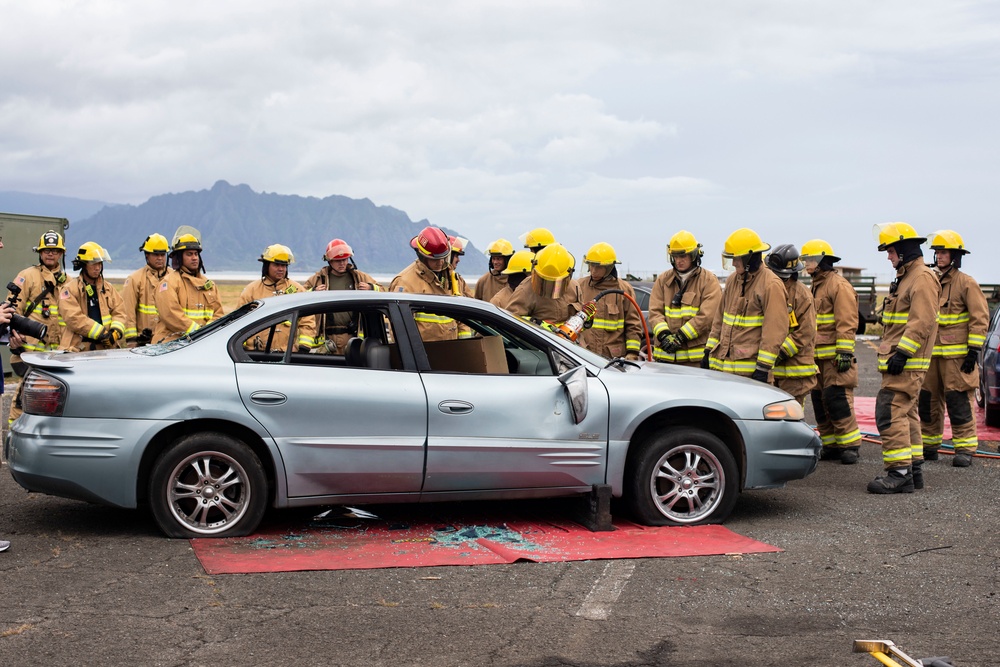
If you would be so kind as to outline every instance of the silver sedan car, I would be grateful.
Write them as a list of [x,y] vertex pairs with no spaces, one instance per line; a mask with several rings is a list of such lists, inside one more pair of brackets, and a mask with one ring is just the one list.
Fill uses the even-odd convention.
[[[382,292],[328,291],[281,296],[253,302],[177,341],[132,349],[66,354],[27,354],[23,358],[31,367],[23,383],[23,414],[12,426],[4,448],[14,480],[28,490],[126,508],[149,507],[160,529],[170,537],[240,536],[254,532],[268,507],[558,497],[587,494],[599,486],[622,498],[635,519],[647,525],[719,523],[728,516],[743,489],[779,487],[813,472],[821,445],[796,401],[775,387],[717,372],[604,358],[479,300]],[[285,349],[301,327],[323,330],[332,322],[352,335],[343,354]],[[455,340],[427,342],[421,335],[429,326],[461,333]]]

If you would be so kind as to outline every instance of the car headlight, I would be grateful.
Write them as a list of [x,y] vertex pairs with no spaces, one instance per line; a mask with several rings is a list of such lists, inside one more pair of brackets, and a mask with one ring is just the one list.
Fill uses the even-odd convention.
[[788,399],[780,402],[770,404],[764,407],[763,412],[763,417],[768,420],[800,420],[804,419],[804,410],[797,400],[793,399]]

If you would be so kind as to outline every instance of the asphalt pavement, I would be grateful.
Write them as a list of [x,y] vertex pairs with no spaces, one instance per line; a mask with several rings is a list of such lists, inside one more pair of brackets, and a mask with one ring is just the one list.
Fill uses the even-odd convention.
[[[890,639],[915,657],[948,655],[961,667],[999,665],[1000,585],[998,461],[977,460],[971,469],[953,469],[948,458],[925,464],[926,488],[912,495],[873,496],[864,487],[881,469],[879,446],[865,443],[857,466],[824,461],[812,476],[782,489],[744,493],[727,525],[731,530],[782,548],[780,553],[699,557],[457,567],[207,576],[186,541],[161,538],[148,515],[25,493],[4,470],[0,474],[0,535],[14,544],[0,559],[0,663],[15,665],[426,665],[621,666],[878,665],[871,656],[851,653],[853,639]],[[858,344],[863,380],[858,395],[875,396],[878,384],[871,344]]]

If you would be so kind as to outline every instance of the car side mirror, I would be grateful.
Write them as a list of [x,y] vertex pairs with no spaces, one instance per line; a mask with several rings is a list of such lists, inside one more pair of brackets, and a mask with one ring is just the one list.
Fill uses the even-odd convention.
[[580,365],[558,376],[558,380],[564,385],[572,412],[573,419],[575,424],[580,424],[587,416],[589,403],[588,398],[587,372],[584,366]]

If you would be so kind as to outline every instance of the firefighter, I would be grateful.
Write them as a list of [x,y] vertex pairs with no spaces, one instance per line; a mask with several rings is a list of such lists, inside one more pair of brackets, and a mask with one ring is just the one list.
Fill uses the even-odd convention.
[[722,291],[717,276],[701,267],[703,248],[690,231],[682,230],[672,236],[667,247],[667,256],[672,268],[658,276],[652,288],[649,304],[649,324],[657,341],[652,357],[657,361],[698,367],[701,363],[710,331],[722,301]]
[[[597,310],[588,328],[580,333],[579,342],[581,346],[597,354],[611,359],[624,356],[627,360],[637,360],[643,331],[640,312],[623,294],[609,294],[597,301]],[[634,289],[630,284],[618,277],[616,266],[619,262],[613,247],[604,241],[593,245],[584,255],[583,260],[589,271],[589,278],[581,278],[579,282],[580,301],[592,301],[601,292],[609,289],[622,290],[634,299]]]
[[821,455],[822,460],[837,460],[846,465],[858,463],[861,434],[855,417],[853,392],[858,383],[858,370],[855,355],[855,339],[859,318],[857,293],[852,286],[833,266],[840,260],[829,243],[820,239],[813,239],[803,245],[801,256],[806,271],[811,277],[811,290],[816,313],[815,357],[819,371],[818,384],[811,394],[813,408],[823,447]]
[[[273,244],[266,247],[258,260],[262,263],[261,278],[250,283],[242,290],[237,302],[238,307],[256,300],[280,295],[306,291],[303,286],[288,277],[288,266],[295,261],[292,251],[286,246],[279,244]],[[259,332],[244,343],[244,348],[261,351],[283,352],[287,349],[291,326],[291,321],[284,321],[272,328]],[[316,340],[315,317],[301,317],[297,324],[296,344],[292,351],[301,351],[308,350]]]
[[805,398],[817,384],[818,368],[814,359],[816,324],[815,309],[812,293],[797,279],[804,266],[794,245],[784,244],[776,247],[766,257],[766,264],[783,282],[787,301],[788,332],[780,348],[773,370],[775,385],[793,396],[804,406]]
[[59,294],[61,316],[65,324],[59,349],[70,352],[87,351],[119,347],[125,336],[127,315],[125,310],[123,298],[113,286],[105,282],[103,275],[104,263],[111,261],[110,254],[96,242],[87,242],[81,245],[73,261],[73,269],[79,271],[79,275],[65,284]]
[[508,277],[504,272],[514,252],[512,244],[505,239],[500,238],[490,244],[485,253],[489,259],[489,272],[480,278],[475,285],[474,297],[481,300],[489,301],[507,285]]
[[722,297],[722,308],[717,312],[702,361],[702,367],[748,377],[766,383],[771,383],[770,373],[789,330],[789,322],[784,284],[772,271],[762,270],[763,261],[762,253],[770,249],[752,229],[741,228],[730,235],[725,242],[722,256],[724,270],[735,270],[726,281]]
[[934,272],[923,263],[921,245],[927,239],[918,236],[913,227],[903,221],[874,226],[879,251],[884,251],[897,273],[883,302],[880,319],[883,326],[883,335],[878,351],[878,364],[882,377],[882,385],[876,399],[876,421],[882,443],[883,464],[886,473],[868,484],[867,491],[879,494],[910,493],[923,487],[923,452],[920,425],[917,413],[917,398],[930,361],[938,326],[937,315],[941,286]]
[[[416,255],[416,259],[395,277],[390,285],[390,291],[423,294],[431,294],[457,296],[464,296],[450,264],[452,247],[447,234],[438,228],[427,226],[409,242]],[[471,338],[471,332],[450,317],[433,313],[415,312],[414,317],[422,339],[427,342],[431,341],[454,340],[461,338]]]
[[521,235],[519,239],[524,245],[524,247],[536,254],[543,248],[549,245],[556,243],[554,236],[551,231],[546,228],[540,227],[532,230]]
[[158,321],[158,316],[155,301],[155,293],[161,282],[172,269],[167,266],[167,254],[169,250],[169,243],[163,235],[155,233],[148,236],[139,249],[144,254],[147,265],[126,277],[122,290],[126,313],[126,329],[125,336],[128,347],[144,346],[152,341],[152,333]]
[[469,288],[465,279],[458,273],[457,268],[462,256],[465,256],[465,248],[468,244],[468,240],[462,237],[448,236],[452,251],[449,263],[452,271],[458,283],[462,295],[472,298],[475,294]]
[[919,394],[918,413],[921,423],[923,453],[926,460],[937,460],[939,447],[942,441],[944,413],[946,408],[950,420],[955,454],[952,461],[954,467],[969,467],[979,444],[973,406],[975,390],[979,382],[977,360],[985,341],[989,318],[989,308],[984,294],[976,281],[961,270],[962,256],[969,253],[961,236],[953,230],[942,230],[930,236],[930,248],[934,250],[935,266],[941,286],[937,320],[938,330],[929,368]]
[[[304,289],[313,291],[341,290],[381,291],[381,286],[372,276],[358,269],[355,262],[352,248],[343,239],[335,238],[328,243],[324,252],[323,258],[327,265],[315,273],[305,282]],[[358,324],[353,314],[346,312],[336,312],[333,317],[321,316],[317,317],[316,338],[309,344],[317,353],[343,355],[346,349],[347,341],[358,333]]]
[[529,280],[524,280],[514,291],[506,309],[512,314],[547,328],[551,329],[563,323],[582,309],[578,285],[571,278],[571,268],[575,262],[571,254],[565,247],[557,243],[552,243],[544,247],[535,255],[533,268]]
[[41,235],[37,246],[32,249],[39,254],[39,264],[23,269],[12,281],[21,289],[16,310],[18,314],[47,325],[47,333],[44,341],[26,337],[14,330],[10,331],[11,366],[16,375],[23,376],[27,369],[19,356],[21,352],[44,352],[58,349],[64,327],[58,307],[58,292],[68,279],[64,267],[65,246],[63,236],[50,229]]
[[155,297],[159,320],[154,328],[152,342],[157,343],[175,340],[189,334],[213,320],[220,318],[224,313],[218,289],[214,282],[206,277],[202,254],[201,237],[197,230],[183,225],[174,233],[169,259],[173,271],[167,274],[158,287]]
[[529,250],[519,250],[510,257],[501,273],[506,280],[505,286],[490,299],[491,303],[506,310],[514,292],[524,279],[531,274],[535,254]]

